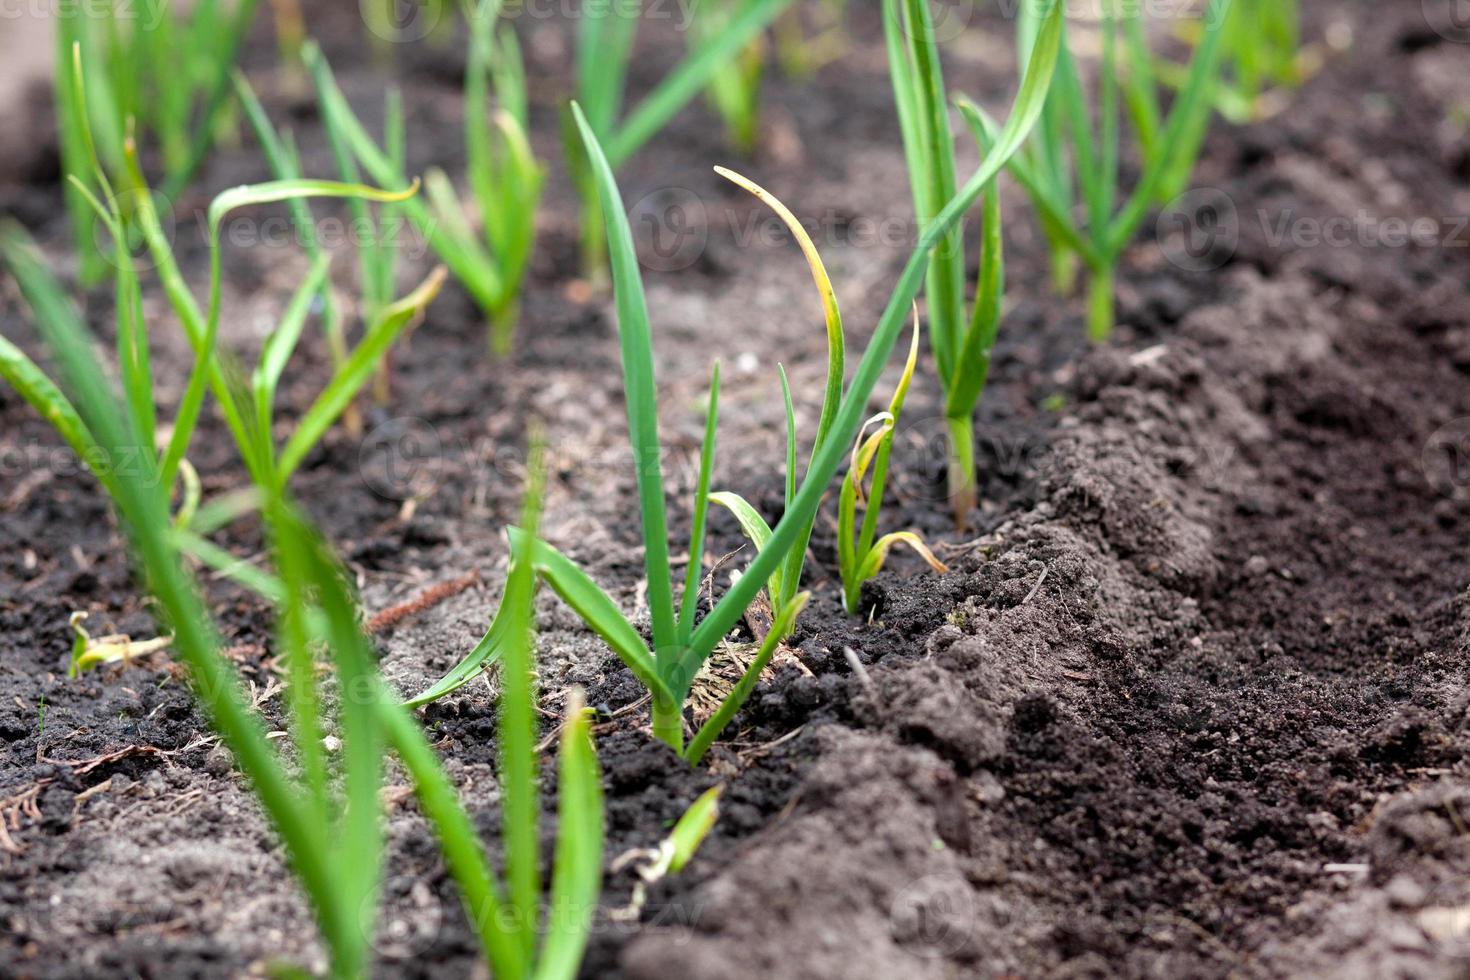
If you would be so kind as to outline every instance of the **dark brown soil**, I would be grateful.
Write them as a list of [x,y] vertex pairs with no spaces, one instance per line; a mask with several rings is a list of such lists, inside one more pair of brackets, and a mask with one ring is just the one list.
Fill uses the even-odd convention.
[[[935,385],[925,374],[910,401],[887,520],[925,530],[954,569],[939,579],[905,555],[869,589],[870,622],[845,617],[833,586],[834,527],[819,522],[808,577],[817,594],[792,645],[704,766],[691,772],[648,737],[636,683],[552,596],[538,610],[546,709],[576,683],[607,713],[597,735],[608,788],[608,856],[655,843],[700,790],[727,784],[719,825],[689,870],[655,888],[638,922],[617,920],[632,880],[610,874],[587,977],[1458,976],[1470,971],[1470,793],[1466,775],[1470,487],[1461,468],[1470,429],[1470,232],[1468,48],[1433,31],[1418,3],[1308,4],[1308,37],[1352,38],[1279,117],[1211,133],[1198,178],[1233,206],[1238,245],[1216,245],[1217,271],[1182,271],[1175,241],[1148,228],[1123,277],[1118,341],[1084,350],[1076,305],[1047,293],[1045,259],[1019,196],[1007,198],[1011,312],[980,422],[984,504],[971,535],[948,528]],[[0,976],[228,976],[280,961],[321,967],[321,950],[266,824],[164,660],[65,680],[69,613],[88,610],[92,629],[153,635],[103,498],[16,396],[0,390],[0,738],[0,818],[14,847],[0,850]],[[356,572],[369,613],[478,570],[481,583],[380,633],[384,672],[406,692],[437,676],[479,638],[504,580],[501,528],[515,513],[527,419],[544,419],[556,461],[545,530],[632,611],[642,566],[609,304],[576,301],[575,200],[555,173],[516,356],[493,364],[468,301],[450,289],[395,361],[395,391],[360,441],[335,432],[302,472],[297,488]],[[792,249],[742,239],[758,209],[708,170],[731,159],[704,108],[692,108],[621,176],[629,204],[681,187],[700,202],[709,239],[687,269],[649,273],[677,529],[685,528],[700,397],[714,356],[727,365],[718,480],[778,516],[781,425],[774,358],[785,359],[810,433],[824,359],[815,299]],[[903,245],[873,246],[852,230],[910,212],[874,12],[855,12],[853,51],[809,82],[772,81],[765,149],[741,166],[815,223],[859,348],[905,255]],[[477,953],[424,823],[410,800],[393,805],[379,974],[467,975]],[[478,683],[424,713],[448,768],[493,848],[497,816],[493,687]],[[456,55],[419,46],[399,53],[419,167],[460,161]],[[250,350],[302,267],[291,248],[233,250],[226,299],[232,343]],[[275,719],[269,615],[249,597],[213,579],[209,591],[242,673]],[[982,17],[950,52],[949,83],[1002,108],[1014,74],[1006,22]],[[564,22],[526,21],[538,149],[558,160],[555,101],[569,62]],[[371,113],[382,78],[356,51],[354,10],[312,13],[352,97]],[[291,116],[311,166],[330,166],[309,105],[275,90],[264,36],[250,66],[277,114]],[[58,191],[39,155],[33,184],[11,185],[3,200],[59,245]],[[1439,237],[1400,248],[1360,232],[1341,244],[1313,244],[1310,231],[1343,216],[1372,232],[1427,215]],[[178,214],[191,215],[219,187],[264,176],[250,148],[223,149]],[[195,454],[212,492],[242,481],[220,431],[207,430]],[[286,404],[307,404],[327,363],[315,341],[291,375]],[[185,353],[164,319],[157,371],[176,391]],[[654,31],[634,84],[645,86],[675,54]],[[32,339],[9,281],[0,286],[4,334]],[[203,276],[193,219],[180,218],[180,250]],[[244,521],[220,542],[253,555],[258,533]],[[720,519],[713,553],[740,546],[733,524]],[[108,300],[99,292],[87,312],[106,337]]]

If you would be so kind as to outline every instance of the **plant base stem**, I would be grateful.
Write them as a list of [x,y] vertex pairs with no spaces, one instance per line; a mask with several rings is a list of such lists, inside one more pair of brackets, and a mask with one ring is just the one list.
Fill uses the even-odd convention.
[[1079,266],[1079,256],[1067,247],[1058,245],[1051,249],[1051,282],[1053,290],[1058,296],[1066,297],[1072,295],[1076,288]]
[[1110,266],[1105,269],[1093,269],[1090,277],[1088,289],[1087,335],[1090,341],[1100,343],[1106,341],[1111,334],[1115,320],[1114,271]]
[[491,354],[497,359],[504,358],[512,352],[519,318],[519,302],[512,301],[505,307],[491,315],[489,329]]
[[682,755],[684,746],[682,713],[678,705],[655,697],[652,703],[652,728],[655,738],[667,744]]
[[947,418],[949,433],[949,452],[947,489],[957,529],[963,529],[968,526],[970,515],[977,504],[975,470],[973,418],[969,415]]
[[595,289],[601,290],[608,282],[607,257],[603,216],[598,196],[594,193],[583,195],[581,256],[583,277]]

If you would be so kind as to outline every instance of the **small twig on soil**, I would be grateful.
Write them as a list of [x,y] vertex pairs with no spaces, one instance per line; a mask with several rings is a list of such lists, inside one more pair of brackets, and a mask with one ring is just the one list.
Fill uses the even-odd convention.
[[[36,781],[20,792],[0,802],[0,850],[15,854],[23,853],[24,847],[14,839],[10,832],[21,829],[22,817],[27,822],[38,821],[42,815],[36,804],[41,791],[55,781],[55,777],[48,777]],[[84,760],[55,759],[38,755],[38,761],[71,768],[75,776],[86,775],[105,765],[138,755],[147,755],[162,758],[168,765],[171,756],[217,741],[217,737],[194,740],[179,749],[167,750],[145,745],[132,745]],[[112,785],[110,778],[75,795],[73,820],[83,804],[93,796],[106,791]]]
[[431,586],[412,599],[381,611],[370,618],[367,626],[369,633],[379,633],[412,616],[417,615],[454,596],[467,590],[480,581],[480,572],[476,570],[461,577]]
[[844,657],[854,675],[860,683],[865,693],[876,708],[880,703],[876,687],[870,675],[855,652],[851,647],[844,647]]
[[1049,570],[1049,566],[1043,565],[1040,576],[1034,585],[1025,597],[1020,604],[1023,605],[1029,604],[1036,596],[1039,592],[1047,577]]
[[793,739],[803,731],[806,726],[804,725],[770,742],[748,748],[737,752],[737,756],[742,762],[746,763],[771,751],[782,744]]

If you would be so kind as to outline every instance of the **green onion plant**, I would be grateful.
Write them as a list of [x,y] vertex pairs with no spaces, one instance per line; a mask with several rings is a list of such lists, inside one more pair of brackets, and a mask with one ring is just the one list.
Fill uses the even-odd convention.
[[[722,64],[711,79],[707,91],[709,104],[724,120],[728,140],[737,151],[746,156],[753,152],[759,139],[761,86],[765,73],[768,51],[765,38],[759,35],[734,57]],[[722,0],[718,3],[707,4],[691,24],[690,41],[695,50],[716,40],[739,12],[739,0]]]
[[[722,73],[740,70],[735,64],[771,22],[791,4],[793,0],[728,0],[715,17],[722,29],[706,32],[696,26],[696,39],[685,56],[632,111],[624,112],[625,90],[632,50],[638,26],[639,5],[596,3],[584,5],[579,25],[576,67],[576,92],[583,114],[615,172],[703,90],[713,85],[725,86],[733,76],[725,75],[726,81],[715,82]],[[584,274],[595,281],[605,276],[604,233],[596,175],[583,150],[579,129],[567,114],[564,129],[568,163],[583,202],[582,247]]]
[[[949,570],[932,552],[917,533],[912,531],[891,532],[878,538],[877,530],[895,432],[917,364],[919,351],[919,325],[916,314],[910,351],[903,371],[887,410],[870,418],[859,432],[839,494],[838,537],[839,568],[845,609],[852,614],[860,613],[861,585],[879,573],[893,544],[905,544],[918,553],[936,573],[944,574]],[[860,525],[856,516],[860,506],[864,510]]]
[[[122,167],[125,141],[130,137],[158,150],[165,196],[173,200],[196,171],[224,125],[230,105],[230,69],[237,58],[254,17],[259,0],[203,0],[186,6],[163,0],[144,0],[136,4],[60,4],[56,21],[55,86],[63,173],[88,173],[92,144],[112,170]],[[95,239],[97,220],[94,210],[73,188],[67,188],[67,201],[84,283],[92,286],[106,277],[106,266]],[[73,90],[72,51],[79,46],[88,69],[86,100]],[[90,103],[91,116],[76,115]],[[90,129],[95,137],[85,138],[83,129]]]
[[[404,201],[401,211],[485,313],[493,347],[497,353],[507,352],[513,340],[520,290],[535,240],[534,218],[544,173],[526,137],[527,103],[524,72],[513,32],[507,27],[497,35],[494,26],[501,0],[479,0],[465,10],[470,28],[470,46],[465,85],[465,140],[472,197],[479,214],[480,229],[472,227],[447,176],[435,169],[425,175],[427,201]],[[372,181],[388,186],[407,183],[402,153],[401,127],[392,126],[385,146],[375,141],[348,104],[318,47],[308,42],[303,53],[316,87],[323,121],[343,170],[355,171],[359,165]],[[497,108],[489,108],[493,93]]]
[[[396,296],[398,246],[404,223],[397,202],[381,203],[375,212],[364,198],[350,198],[349,203],[352,225],[350,237],[357,249],[361,318],[366,325],[379,321]],[[242,72],[233,74],[237,95],[275,180],[296,180],[302,178],[299,154],[292,139],[276,130]],[[325,279],[315,300],[322,310],[321,322],[335,367],[340,367],[348,357],[343,318],[329,279]],[[391,159],[400,174],[406,169],[402,99],[397,87],[390,87],[385,97],[385,142]],[[323,254],[309,202],[299,198],[288,202],[301,245],[313,262]],[[344,182],[361,183],[361,174],[349,149],[335,130],[329,130],[328,138],[339,175]],[[378,401],[387,401],[387,360],[380,365]],[[354,411],[348,410],[349,431],[358,431],[362,424]]]
[[[588,939],[602,879],[603,815],[600,778],[586,711],[574,695],[560,737],[558,822],[547,913],[543,914],[532,659],[532,573],[529,565],[513,571],[502,613],[506,669],[499,722],[506,871],[503,887],[491,867],[474,827],[420,727],[382,681],[343,570],[291,502],[282,483],[263,484],[263,516],[277,573],[270,586],[278,600],[277,645],[286,668],[291,765],[255,715],[185,564],[168,517],[169,495],[150,466],[98,467],[98,476],[118,510],[176,653],[189,669],[194,695],[231,752],[278,834],[319,926],[334,977],[353,978],[368,974],[372,923],[382,866],[381,803],[385,748],[392,748],[413,781],[419,803],[433,830],[490,968],[497,978],[574,978]],[[134,416],[132,397],[117,397],[91,352],[92,338],[59,286],[13,226],[0,231],[0,250],[36,314],[37,324],[60,368],[61,383],[53,382],[7,341],[0,349],[5,376],[52,424],[83,460],[149,459],[152,443]],[[523,524],[534,535],[539,507],[542,466],[535,464]],[[318,679],[317,651],[327,653],[336,680],[334,701]],[[329,731],[339,734],[342,750],[329,755],[323,741]]]
[[[1315,58],[1302,44],[1298,0],[1236,0],[1224,29],[1220,72],[1213,94],[1214,105],[1225,118],[1238,125],[1269,114],[1272,93],[1299,86],[1312,72]],[[1159,58],[1152,70],[1160,83],[1177,91],[1187,84],[1188,69],[1166,58]],[[1191,30],[1188,38],[1197,44],[1201,34],[1200,30]]]
[[[813,459],[830,437],[843,396],[845,365],[845,337],[839,303],[822,259],[800,220],[772,193],[739,174],[719,166],[715,171],[769,205],[791,232],[808,265],[822,304],[827,340],[828,361],[823,399],[812,451]],[[766,583],[766,595],[773,621],[786,621],[782,612],[796,600],[814,520],[813,516],[790,549],[786,560],[772,572]],[[771,538],[771,528],[753,505],[734,492],[723,491],[710,494],[709,500],[729,510],[757,550],[763,549]],[[786,422],[786,469],[784,485],[784,510],[792,508],[797,486],[797,431],[793,400],[784,367],[778,365]],[[796,620],[790,618],[783,639],[789,636]]]
[[[316,197],[361,199],[392,203],[410,198],[417,190],[417,183],[402,191],[387,191],[359,184],[296,178],[233,188],[218,195],[207,210],[209,286],[203,306],[186,283],[139,165],[135,143],[125,141],[123,183],[109,176],[92,139],[80,45],[71,52],[70,110],[80,120],[87,170],[69,175],[69,185],[82,197],[112,238],[118,371],[134,421],[150,448],[160,439],[147,324],[141,299],[142,289],[130,243],[141,237],[155,266],[161,287],[195,354],[194,366],[164,446],[149,469],[169,494],[181,474],[186,492],[177,518],[181,527],[189,524],[199,497],[185,458],[208,390],[213,389],[231,434],[241,448],[254,483],[260,487],[280,487],[352,401],[405,327],[438,291],[443,274],[437,272],[408,297],[383,309],[367,328],[357,347],[345,352],[330,381],[277,453],[271,421],[276,388],[308,319],[312,299],[326,287],[330,257],[319,253],[275,330],[266,341],[249,382],[249,399],[239,399],[235,369],[216,347],[222,313],[221,228],[225,216],[237,208]],[[11,224],[0,238],[0,247],[32,303],[56,304],[57,291],[47,287],[24,232]],[[49,403],[55,392],[18,348],[7,342],[2,357],[7,379],[34,402]],[[105,485],[110,478],[105,462],[93,468]],[[61,315],[57,310],[35,307],[38,318]],[[118,203],[130,201],[130,214]]]
[[[1121,17],[1105,4],[1102,25],[1102,52],[1095,123],[1078,65],[1064,42],[1059,58],[1056,77],[1043,119],[1026,149],[1011,160],[1010,170],[1029,195],[1052,250],[1054,283],[1069,290],[1078,261],[1087,271],[1087,334],[1097,342],[1109,337],[1115,320],[1115,276],[1118,262],[1150,210],[1162,197],[1172,197],[1187,187],[1212,109],[1212,94],[1217,82],[1232,0],[1211,0],[1199,43],[1167,113],[1162,104],[1141,12],[1136,5],[1126,4]],[[1138,177],[1129,195],[1120,193],[1120,104],[1124,104],[1136,133],[1140,156]],[[1035,10],[1023,3],[1017,28],[1022,52],[1029,50],[1039,35]]]
[[[948,492],[957,525],[964,526],[976,504],[973,416],[984,387],[1000,319],[1004,289],[1000,205],[995,184],[984,190],[984,225],[979,274],[972,306],[966,306],[966,263],[962,228],[953,228],[930,258],[926,285],[929,334],[944,397],[944,408],[949,437]],[[956,164],[939,53],[927,0],[884,0],[883,13],[891,76],[917,216],[926,224],[955,196]],[[1038,66],[1034,53],[1044,52],[1040,65],[1049,84],[1063,26],[1060,2],[1052,4],[1028,53],[1031,63],[1021,81],[1025,86]],[[1035,14],[1030,3],[1021,6]]]
[[[783,73],[792,78],[808,78],[823,67],[840,59],[852,46],[846,23],[850,0],[822,0],[816,4],[809,4],[802,8],[794,7],[776,21],[774,30],[777,61]],[[810,34],[802,19],[808,13],[814,21]]]
[[[512,566],[528,564],[610,647],[651,693],[653,733],[692,764],[700,759],[747,698],[804,603],[800,594],[780,611],[750,667],[720,707],[686,745],[682,710],[697,672],[775,574],[806,541],[816,511],[862,423],[867,402],[890,355],[926,271],[928,253],[973,204],[1020,145],[1040,115],[1056,56],[1060,9],[1049,22],[1051,43],[1039,44],[1008,120],[987,160],[924,230],[831,422],[829,434],[811,460],[788,508],[748,567],[699,622],[696,618],[718,407],[719,373],[715,366],[699,468],[683,594],[676,604],[660,455],[652,338],[648,310],[630,229],[610,162],[580,106],[571,106],[604,209],[623,359],[625,394],[643,527],[646,594],[652,621],[652,645],[623,614],[616,603],[570,560],[533,535],[511,529]],[[504,612],[498,613],[480,642],[449,674],[410,701],[419,705],[443,696],[477,676],[500,656],[506,628]]]
[[[246,384],[226,358],[211,354],[200,359],[195,372],[206,376],[227,425],[240,450],[253,483],[259,488],[281,487],[349,406],[378,369],[391,347],[440,290],[445,273],[438,268],[414,291],[381,310],[280,446],[276,447],[273,414],[276,389],[303,332],[314,299],[325,286],[331,257],[323,252],[315,260],[274,331],[269,335]],[[220,319],[220,226],[226,214],[239,207],[285,202],[304,197],[355,198],[391,203],[409,200],[418,191],[417,181],[402,191],[387,191],[360,184],[304,179],[241,186],[219,194],[209,206],[210,287],[207,307],[202,309],[184,279],[147,194],[138,195],[137,221],[173,310],[197,352],[206,341],[212,347]]]
[[[187,524],[198,501],[197,487],[185,457],[202,409],[208,383],[222,379],[216,347],[220,317],[220,225],[225,214],[236,207],[264,200],[281,200],[303,195],[395,197],[372,188],[323,182],[301,181],[234,189],[221,194],[211,205],[209,216],[210,290],[206,313],[183,284],[137,164],[134,145],[124,144],[130,173],[143,193],[120,195],[108,175],[92,139],[80,45],[74,45],[69,58],[72,82],[68,87],[69,110],[81,121],[79,134],[87,169],[68,175],[69,187],[82,199],[111,237],[118,370],[130,408],[149,448],[148,470],[169,494],[182,473],[186,492],[178,517]],[[155,451],[160,432],[150,353],[149,326],[144,315],[141,284],[130,247],[135,222],[154,245],[165,289],[186,329],[196,360],[164,445]],[[56,292],[36,285],[41,269],[20,226],[11,223],[0,236],[0,250],[24,287],[29,282],[31,302],[55,303]],[[8,380],[40,408],[54,403],[55,389],[15,345],[0,339],[0,367]],[[288,311],[279,333],[297,335],[306,315],[306,303],[299,299]],[[112,477],[113,462],[105,457],[90,464],[105,485]],[[307,282],[316,283],[325,275],[325,265],[318,262]],[[77,432],[61,427],[71,446],[77,449]],[[39,316],[60,315],[54,310],[36,309]],[[132,215],[124,212],[121,201],[132,201]],[[285,360],[274,371],[277,378]]]

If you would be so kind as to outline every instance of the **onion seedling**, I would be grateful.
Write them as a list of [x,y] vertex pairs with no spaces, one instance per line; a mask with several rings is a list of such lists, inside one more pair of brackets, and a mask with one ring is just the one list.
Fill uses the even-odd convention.
[[[61,4],[56,20],[55,86],[63,172],[87,173],[89,151],[81,129],[91,127],[103,158],[114,171],[122,165],[127,119],[136,139],[159,148],[165,196],[175,198],[201,164],[219,132],[230,102],[229,68],[235,63],[255,14],[259,0],[202,0],[185,8],[159,0],[149,0],[132,8],[108,3],[97,10],[74,4]],[[84,281],[91,286],[104,278],[106,267],[93,237],[97,224],[93,210],[73,189],[67,187],[67,199]],[[73,91],[72,52],[79,45],[90,71],[85,81],[93,115],[78,117],[74,109],[84,104]]]
[[[297,180],[303,177],[299,156],[290,133],[283,135],[271,122],[262,104],[243,73],[236,71],[233,75],[237,97],[275,180]],[[344,318],[329,281],[324,281],[318,296],[321,312],[321,324],[328,343],[334,365],[340,365],[347,357],[347,345],[344,329]],[[309,260],[315,263],[323,252],[316,231],[316,222],[309,204],[303,199],[294,199],[288,205],[297,230],[298,238]],[[364,308],[371,304],[364,300]],[[364,294],[368,286],[364,283]]]
[[[498,256],[507,296],[491,314],[491,347],[499,355],[509,354],[518,317],[520,289],[528,267],[536,233],[535,218],[545,176],[544,167],[536,160],[529,139],[528,97],[523,62],[514,30],[509,24],[495,31],[501,0],[481,0],[473,6],[466,0],[466,13],[471,33],[465,85],[465,140],[469,181],[491,255]],[[438,171],[430,171],[429,188],[439,193],[441,214],[457,214],[447,190],[449,181]]]
[[[791,232],[807,263],[821,301],[826,329],[828,358],[824,394],[812,451],[813,459],[830,436],[842,398],[845,368],[845,338],[840,306],[825,266],[813,242],[798,218],[778,199],[764,188],[728,169],[717,167],[716,171],[769,206]],[[781,620],[783,611],[797,596],[814,520],[814,515],[790,549],[787,559],[770,576],[766,584],[766,593],[773,621]],[[710,495],[709,500],[727,509],[734,515],[744,534],[758,550],[765,547],[771,536],[771,529],[755,508],[738,494],[722,491]],[[784,485],[784,507],[791,509],[796,491],[797,434],[793,401],[784,366],[778,366],[786,418],[786,471]],[[795,624],[793,619],[782,639],[786,638]]]
[[[322,289],[328,272],[327,256],[319,255],[264,348],[251,381],[251,400],[241,404],[216,345],[221,317],[221,227],[226,214],[239,207],[317,197],[358,198],[392,203],[413,196],[418,186],[392,192],[357,184],[298,179],[235,187],[216,196],[208,210],[209,293],[203,308],[183,279],[130,141],[124,146],[131,214],[124,214],[117,191],[92,142],[80,45],[72,48],[71,110],[79,120],[87,171],[68,180],[112,236],[119,375],[130,412],[150,448],[159,439],[147,325],[141,301],[141,287],[129,244],[133,230],[141,234],[155,263],[162,287],[196,357],[165,445],[146,466],[168,494],[179,475],[190,475],[185,458],[208,389],[212,387],[230,430],[242,450],[254,481],[260,487],[280,486],[345,409],[408,322],[438,291],[438,275],[404,301],[387,307],[369,327],[359,345],[345,357],[322,394],[298,424],[278,456],[273,448],[270,418],[276,387],[309,315],[311,299]],[[74,316],[56,284],[34,254],[22,229],[11,224],[0,235],[0,250],[41,320]],[[8,381],[49,418],[75,450],[82,435],[54,407],[64,401],[57,387],[12,343],[0,348],[0,367]],[[177,522],[187,526],[197,503],[197,481],[187,481]],[[110,491],[114,461],[105,456],[91,468]]]
[[[512,565],[529,565],[612,649],[651,694],[653,733],[692,763],[697,762],[746,700],[805,601],[799,595],[781,610],[749,669],[714,714],[685,746],[683,708],[697,672],[797,546],[803,548],[816,512],[861,425],[866,404],[888,360],[924,276],[929,252],[979,197],[1023,141],[1040,114],[1057,51],[1055,29],[1050,43],[1039,44],[1008,120],[993,149],[967,183],[924,230],[907,263],[831,423],[829,435],[813,457],[781,520],[746,570],[696,624],[697,591],[703,565],[704,534],[718,410],[718,366],[714,372],[699,470],[683,595],[676,606],[660,456],[652,339],[648,310],[628,220],[610,162],[579,105],[570,109],[584,145],[605,214],[623,363],[625,394],[643,529],[646,596],[653,624],[651,646],[604,591],[570,560],[532,534],[510,530]],[[477,646],[447,675],[408,703],[420,705],[446,695],[475,677],[500,656],[507,628],[502,608]]]
[[[1152,79],[1153,65],[1138,5],[1126,4],[1121,19],[1108,4],[1104,6],[1097,120],[1095,126],[1077,64],[1064,42],[1059,56],[1056,82],[1049,97],[1044,120],[1025,151],[1011,160],[1010,170],[1029,195],[1052,248],[1054,282],[1067,288],[1075,261],[1080,260],[1088,272],[1087,333],[1096,342],[1109,337],[1115,320],[1115,276],[1118,262],[1149,211],[1166,189],[1182,190],[1188,184],[1211,111],[1211,94],[1217,80],[1232,0],[1211,0],[1200,40],[1178,92],[1166,114]],[[1137,134],[1142,157],[1139,175],[1131,193],[1120,199],[1119,104],[1125,102]],[[1028,50],[1037,35],[1036,13],[1023,3],[1017,27],[1022,50]],[[1127,72],[1119,70],[1119,26]]]
[[[277,646],[286,667],[288,730],[299,776],[294,775],[253,711],[183,560],[168,518],[168,493],[148,467],[114,467],[99,474],[120,515],[178,656],[189,670],[194,695],[245,775],[278,835],[319,926],[334,977],[364,977],[370,967],[372,928],[364,928],[364,911],[376,908],[383,853],[381,798],[384,749],[391,746],[409,773],[492,971],[498,978],[573,978],[585,948],[601,884],[603,824],[600,777],[586,713],[574,695],[560,736],[559,817],[549,896],[550,916],[541,915],[534,706],[531,684],[532,581],[529,565],[513,573],[503,608],[506,673],[500,722],[507,884],[502,890],[481,846],[475,828],[418,724],[393,698],[379,674],[344,572],[278,485],[266,485],[262,510],[278,578],[271,580],[279,601]],[[54,385],[25,358],[0,360],[12,379],[85,460],[147,457],[153,450],[127,399],[118,400],[92,354],[90,335],[55,281],[28,249],[6,231],[0,244],[37,316],[37,325],[59,364],[63,385]],[[329,705],[318,683],[316,650],[329,653],[339,696]],[[541,467],[535,465],[523,524],[534,534],[539,508]],[[323,743],[328,730],[340,734],[341,752],[328,754]]]
[[[1236,0],[1222,41],[1221,70],[1213,95],[1214,105],[1226,119],[1239,125],[1268,114],[1281,102],[1268,98],[1279,88],[1294,88],[1313,72],[1319,57],[1301,44],[1300,13],[1297,0]],[[1187,69],[1168,59],[1160,58],[1151,70],[1160,83],[1178,91],[1187,81]],[[1191,31],[1189,40],[1197,42],[1199,31]]]
[[[783,72],[791,78],[806,78],[845,55],[852,45],[845,21],[848,14],[849,0],[822,0],[818,4],[791,9],[776,22],[774,31],[777,60]],[[802,20],[803,14],[810,14],[815,22],[810,35]]]
[[[711,78],[707,91],[710,106],[723,118],[730,143],[739,153],[747,155],[754,151],[759,137],[761,87],[767,60],[767,46],[763,37],[759,35],[733,58],[723,63]],[[715,4],[708,4],[691,22],[690,40],[695,50],[716,40],[738,12],[738,0],[724,0]]]
[[[508,31],[501,34],[497,48],[492,31],[499,0],[482,0],[470,11],[471,43],[466,78],[466,146],[472,187],[482,226],[479,234],[468,223],[447,177],[435,170],[426,177],[427,201],[403,201],[403,213],[485,313],[495,351],[508,351],[513,337],[520,288],[534,239],[534,214],[543,176],[525,134],[525,86],[514,42]],[[403,162],[373,139],[347,102],[318,46],[308,43],[303,54],[315,84],[324,126],[335,144],[346,149],[374,183],[399,186],[407,182]],[[487,119],[491,79],[500,103],[492,119]]]
[[[591,129],[615,172],[752,44],[766,27],[791,4],[793,0],[728,0],[732,5],[723,20],[723,29],[701,38],[683,58],[632,111],[623,113],[626,80],[641,4],[595,3],[585,5],[580,19],[577,50],[576,96]],[[584,272],[590,279],[602,279],[605,265],[604,234],[596,176],[584,153],[578,129],[568,115],[564,131],[569,166],[583,202],[582,247]]]
[[[209,356],[205,369],[226,423],[243,456],[252,480],[259,488],[281,487],[349,406],[378,369],[393,344],[439,292],[445,272],[438,268],[410,294],[380,310],[357,344],[335,368],[333,375],[278,450],[274,441],[273,412],[276,387],[301,337],[313,300],[326,285],[331,256],[320,253],[263,348],[248,382],[248,397],[243,397],[223,358]],[[220,226],[227,212],[240,207],[285,202],[305,197],[354,198],[394,204],[411,200],[418,189],[417,181],[402,191],[387,191],[360,184],[306,179],[299,179],[240,186],[219,194],[209,207],[210,288],[207,312],[201,309],[182,276],[147,193],[138,196],[137,222],[157,268],[165,292],[190,341],[198,347],[201,337],[213,338],[220,316]]]
[[[892,545],[902,543],[913,549],[938,573],[945,574],[949,569],[938,560],[915,531],[892,532],[877,538],[877,530],[895,432],[917,364],[919,349],[919,326],[916,313],[912,341],[907,361],[887,410],[870,418],[859,433],[839,495],[838,538],[839,567],[845,607],[850,614],[860,613],[861,586],[881,571]],[[856,521],[859,506],[864,508],[861,525]]]
[[[350,198],[352,233],[348,236],[357,246],[362,322],[375,323],[395,300],[397,245],[404,223],[396,203],[380,204],[376,216],[366,200]],[[302,177],[299,156],[293,142],[279,135],[243,74],[236,71],[234,81],[238,97],[275,180],[294,180]],[[341,366],[347,355],[342,313],[335,300],[330,280],[326,280],[317,297],[322,309],[322,326],[328,340],[334,366]],[[405,141],[401,95],[395,86],[385,94],[385,140],[390,157],[400,172],[404,170]],[[288,202],[306,256],[315,262],[322,253],[311,208],[303,198]],[[362,177],[349,148],[335,130],[329,130],[328,139],[341,180],[358,184]],[[387,401],[387,360],[380,365],[378,401]],[[360,419],[354,414],[347,420],[350,432],[360,429]]]
[[[984,223],[979,275],[973,305],[967,309],[965,248],[961,229],[953,229],[930,258],[927,285],[929,335],[945,400],[945,416],[949,434],[948,491],[957,525],[964,526],[976,503],[973,416],[985,383],[1000,318],[1004,290],[1000,206],[995,185],[985,188]],[[884,0],[883,16],[893,88],[912,187],[916,216],[926,224],[955,196],[956,163],[937,43],[927,0]],[[1059,51],[1063,23],[1062,2],[1053,3],[1028,53],[1034,57],[1022,84],[1036,67],[1034,53]],[[1053,56],[1041,61],[1050,82]]]
[[[11,228],[0,237],[6,259],[36,314],[36,324],[58,364],[63,385],[54,385],[25,359],[7,358],[7,377],[54,424],[81,458],[93,466],[123,520],[149,589],[156,597],[176,655],[189,667],[194,693],[234,757],[282,839],[290,865],[303,886],[329,952],[334,975],[353,978],[366,972],[370,936],[360,926],[361,909],[374,905],[381,851],[378,794],[382,773],[375,711],[356,698],[344,698],[338,719],[345,747],[342,795],[328,791],[320,732],[305,733],[300,723],[314,699],[294,683],[315,671],[294,668],[310,656],[295,616],[282,616],[282,646],[293,669],[293,746],[301,755],[304,778],[293,780],[253,711],[177,549],[168,518],[169,494],[149,466],[96,466],[93,460],[149,459],[154,447],[133,414],[133,398],[117,399],[91,352],[91,336],[53,278]],[[317,600],[328,611],[326,631],[344,691],[371,669],[371,655],[352,615],[345,615],[326,589],[319,589]],[[305,534],[277,535],[297,560],[280,562],[294,598],[300,598],[310,563]],[[16,364],[30,373],[16,378]]]

